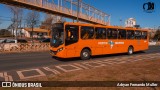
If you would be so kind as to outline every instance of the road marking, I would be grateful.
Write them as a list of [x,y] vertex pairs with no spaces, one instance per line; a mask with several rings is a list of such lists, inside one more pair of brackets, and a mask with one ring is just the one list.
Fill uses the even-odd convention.
[[[74,65],[68,64],[67,65],[63,65],[55,66],[57,68],[65,72],[77,71],[78,70],[83,70],[83,69]],[[67,69],[64,67],[69,67],[73,69]]]
[[[106,66],[106,65],[102,63],[104,62],[98,61],[93,61],[91,62],[83,62],[83,64],[84,64],[91,67],[99,67]],[[94,65],[93,66],[93,64],[94,64]]]
[[120,58],[108,58],[110,59],[106,59],[104,60],[113,61],[118,59]]
[[[42,76],[46,76],[45,73],[44,73],[39,69],[30,69],[28,70],[16,71],[20,78],[21,79],[26,79],[38,77]],[[26,76],[22,73],[26,72],[30,72],[31,71],[35,71],[39,73],[39,75],[27,76]]]
[[3,77],[3,73],[0,73],[0,77]]
[[85,69],[89,69],[89,68],[83,65],[78,63],[74,63],[74,65],[81,67]]
[[[113,60],[108,60],[109,61],[113,62],[111,61],[115,62],[120,63],[118,62],[129,60],[126,58],[119,58],[121,59]],[[107,61],[107,59],[105,60]]]
[[55,74],[60,74],[60,72],[54,69],[52,69],[48,67],[43,67],[44,70],[49,71]]
[[4,73],[0,73],[0,77],[3,78],[4,78],[5,81],[13,81],[13,80],[12,76],[7,74],[7,72],[2,72]]
[[103,63],[110,64],[116,64],[120,62],[116,62],[109,60],[103,60]]
[[[128,56],[116,58],[112,57],[114,58],[107,58],[103,60],[103,57],[101,60],[91,61],[93,60],[83,62],[79,62],[70,64],[67,64],[55,66],[53,64],[53,68],[49,67],[41,67],[37,69],[31,69],[27,70],[15,71],[15,73],[17,73],[19,78],[17,79],[19,80],[20,77],[20,80],[33,78],[42,76],[46,76],[47,74],[48,73],[53,74],[51,73],[58,75],[56,74],[61,74],[62,71],[65,72],[77,71],[78,70],[91,69],[91,67],[100,67],[105,66],[109,64],[109,65],[120,64],[130,62],[134,62],[142,60],[151,60],[155,59],[156,61],[156,58],[159,58],[160,53],[155,53],[157,54],[152,54],[138,55]],[[12,72],[2,72],[1,74],[0,72],[0,76],[1,80],[9,81],[13,81],[13,77],[9,74]],[[18,76],[13,76],[16,77]],[[32,73],[33,71],[33,75]],[[15,80],[17,80],[16,78]]]
[[5,81],[13,81],[13,80],[12,76],[7,74],[7,72],[4,72]]

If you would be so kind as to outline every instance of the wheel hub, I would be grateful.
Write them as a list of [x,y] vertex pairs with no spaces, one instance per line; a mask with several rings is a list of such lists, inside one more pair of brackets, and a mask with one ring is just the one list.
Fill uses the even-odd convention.
[[129,49],[129,53],[132,54],[133,53],[132,49]]
[[88,57],[88,53],[87,52],[83,52],[83,56],[86,57]]

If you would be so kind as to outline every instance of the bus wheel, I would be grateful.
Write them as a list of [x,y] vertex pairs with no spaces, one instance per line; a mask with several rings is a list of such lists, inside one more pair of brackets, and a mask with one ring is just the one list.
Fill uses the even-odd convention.
[[80,56],[82,60],[86,60],[90,59],[90,50],[86,49],[84,49],[81,51],[81,55]]
[[128,49],[128,55],[134,54],[133,53],[133,47],[131,45]]

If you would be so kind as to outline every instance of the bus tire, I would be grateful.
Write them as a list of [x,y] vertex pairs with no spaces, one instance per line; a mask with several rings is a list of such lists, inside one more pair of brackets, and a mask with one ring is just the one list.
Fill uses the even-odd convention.
[[134,50],[132,46],[129,46],[128,51],[128,55],[129,55],[133,54]]
[[86,60],[90,59],[91,54],[90,50],[86,49],[83,49],[81,52],[80,56],[82,60]]

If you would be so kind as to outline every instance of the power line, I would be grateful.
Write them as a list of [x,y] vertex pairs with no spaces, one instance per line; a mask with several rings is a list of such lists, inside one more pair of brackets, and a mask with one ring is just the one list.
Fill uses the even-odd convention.
[[10,17],[0,16],[0,17],[5,18],[12,18]]
[[0,18],[1,21],[10,21],[12,20],[2,19]]
[[[0,20],[5,21],[14,21],[10,19],[12,18],[9,19],[11,20],[7,19],[4,19],[0,18]],[[28,19],[22,19],[22,21],[26,21]],[[44,21],[40,21],[38,22],[42,22]],[[0,17],[1,17],[1,16],[0,15]],[[3,18],[4,18],[4,17],[3,16]]]

